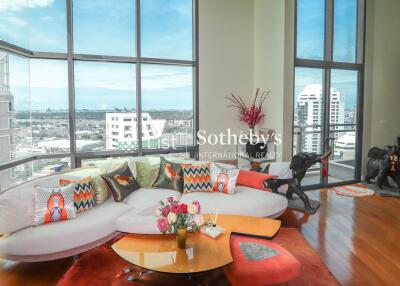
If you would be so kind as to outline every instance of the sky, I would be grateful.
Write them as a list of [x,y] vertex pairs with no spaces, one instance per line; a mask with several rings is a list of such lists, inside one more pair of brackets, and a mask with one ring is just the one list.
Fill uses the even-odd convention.
[[[131,0],[73,0],[74,46],[75,53],[117,56],[136,56],[135,47],[135,2]],[[34,51],[66,53],[66,16],[65,0],[0,0],[0,39]],[[192,0],[141,0],[141,13],[142,57],[188,60],[192,60]],[[136,68],[134,64],[83,62],[75,61],[76,109],[90,109],[97,110],[119,108],[135,108],[136,102]],[[26,59],[10,55],[10,83],[15,99],[15,110],[25,110],[29,105],[33,111],[45,108],[64,109],[68,108],[67,81],[67,64],[63,61]],[[192,67],[186,67],[151,65],[142,65],[142,109],[192,109]]]
[[[324,0],[298,0],[297,50],[297,58],[323,60],[324,47]],[[334,39],[333,56],[335,61],[348,62],[355,62],[356,42],[356,0],[334,0]],[[357,73],[353,71],[349,71],[333,70],[331,80],[333,88],[345,95],[345,109],[351,109],[355,106],[357,97]],[[322,70],[301,68],[296,68],[295,75],[295,94],[296,98],[307,84],[322,84]]]
[[[135,56],[135,3],[131,0],[73,0],[74,48],[75,53],[122,56]],[[0,0],[0,39],[35,51],[54,52],[66,52],[66,27],[65,0]],[[192,59],[192,0],[141,0],[141,28],[142,56],[186,60]],[[117,108],[135,108],[136,100],[135,64],[125,64],[89,62],[75,62],[76,109],[88,109],[97,110]],[[10,59],[10,80],[15,99],[15,110],[24,110],[28,107],[34,110],[46,108],[57,109],[64,109],[68,108],[67,81],[67,64],[62,61],[30,60],[13,56]],[[192,105],[192,71],[190,67],[180,67],[152,65],[142,65],[142,99],[143,109],[190,109]],[[322,59],[324,42],[324,0],[298,0],[298,17],[297,54],[299,58]],[[356,0],[335,0],[334,39],[334,59],[338,61],[354,62],[356,38]],[[334,71],[332,80],[335,89],[345,94],[346,108],[352,108],[356,101],[356,82],[354,72]],[[307,83],[321,83],[320,75],[321,71],[309,69],[296,69],[296,96]]]

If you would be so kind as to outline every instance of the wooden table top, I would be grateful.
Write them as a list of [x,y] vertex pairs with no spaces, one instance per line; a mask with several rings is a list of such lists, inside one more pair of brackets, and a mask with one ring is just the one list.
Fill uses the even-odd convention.
[[[225,228],[225,232],[216,239],[214,239],[202,233],[189,233],[186,242],[186,249],[178,249],[174,234],[161,235],[151,235],[129,234],[124,236],[112,246],[113,250],[122,258],[142,268],[159,272],[174,273],[193,273],[211,270],[225,266],[233,261],[230,251],[230,237],[232,233],[239,233],[247,235],[253,235],[271,238],[277,233],[281,225],[281,221],[264,218],[230,215],[219,215],[217,225]],[[204,220],[208,219],[206,215]]]

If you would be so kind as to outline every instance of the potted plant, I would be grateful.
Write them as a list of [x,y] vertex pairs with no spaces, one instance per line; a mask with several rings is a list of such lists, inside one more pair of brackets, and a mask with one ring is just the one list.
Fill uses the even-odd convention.
[[[231,93],[230,97],[225,97],[231,104],[227,106],[230,107],[237,108],[238,112],[239,121],[247,124],[251,131],[251,135],[255,135],[254,129],[256,125],[260,123],[265,116],[263,109],[263,105],[267,97],[270,93],[270,91],[260,91],[260,88],[257,88],[254,99],[251,105],[247,106],[241,96],[238,96]],[[252,139],[250,135],[249,141],[246,145],[246,151],[249,157],[256,158],[262,158],[266,156],[267,152],[267,146],[262,142],[258,142],[256,137]]]
[[176,197],[169,197],[165,202],[161,201],[159,206],[156,211],[157,223],[158,228],[163,234],[168,233],[173,233],[176,235],[176,239],[178,248],[185,248],[186,244],[187,231],[193,232],[198,231],[203,223],[203,218],[200,214],[201,207],[199,201],[193,201],[193,203],[189,205],[182,203],[180,205]]

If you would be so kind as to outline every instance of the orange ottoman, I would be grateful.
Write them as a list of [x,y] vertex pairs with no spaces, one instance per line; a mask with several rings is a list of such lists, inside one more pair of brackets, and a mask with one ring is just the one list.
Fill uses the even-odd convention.
[[248,285],[254,286],[269,285],[283,283],[293,279],[299,274],[301,266],[298,260],[282,247],[268,240],[241,236],[232,235],[230,242],[231,253],[233,258],[233,262],[224,268],[227,277],[233,286],[244,286]]

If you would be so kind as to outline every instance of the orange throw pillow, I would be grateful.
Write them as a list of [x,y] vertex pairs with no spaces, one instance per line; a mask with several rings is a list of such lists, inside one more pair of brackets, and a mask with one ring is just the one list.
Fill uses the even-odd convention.
[[271,189],[265,188],[263,184],[265,180],[272,178],[276,178],[277,177],[269,174],[268,174],[251,171],[244,170],[240,170],[237,180],[236,184],[253,188],[267,191],[271,192]]

